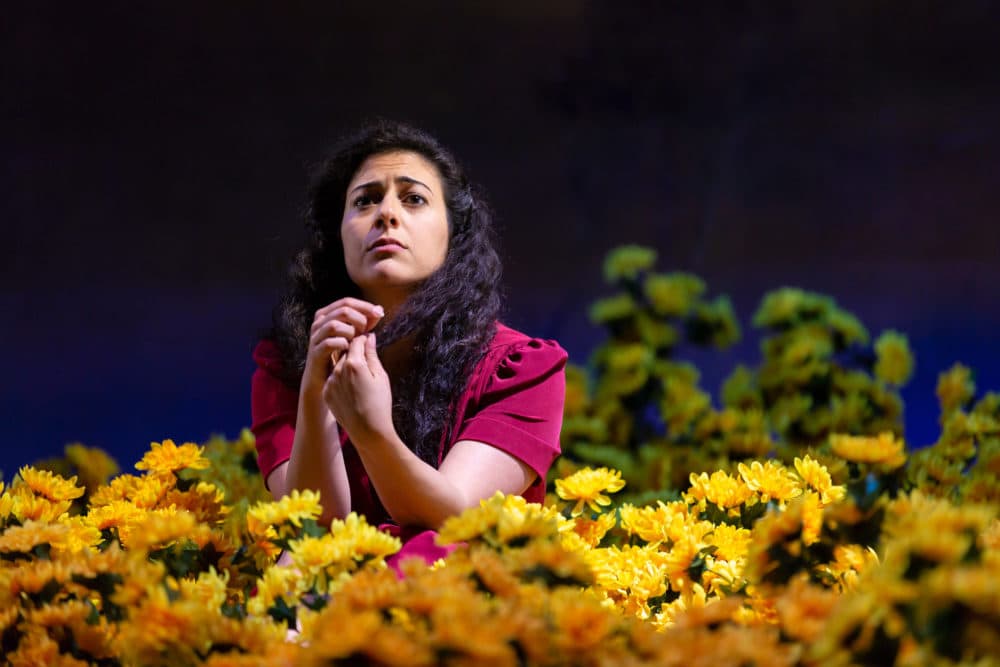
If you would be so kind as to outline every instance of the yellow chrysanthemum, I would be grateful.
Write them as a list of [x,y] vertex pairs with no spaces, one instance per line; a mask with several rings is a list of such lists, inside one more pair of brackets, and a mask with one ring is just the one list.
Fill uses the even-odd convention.
[[10,557],[19,554],[28,555],[37,547],[51,546],[64,540],[68,530],[67,526],[60,523],[42,523],[28,520],[23,526],[11,526],[0,532],[0,554]]
[[603,467],[598,469],[586,468],[582,469],[562,480],[556,480],[555,484],[557,494],[564,500],[577,502],[570,513],[574,516],[581,515],[585,503],[593,511],[599,513],[603,511],[603,507],[610,505],[611,499],[604,493],[614,493],[622,489],[625,485],[620,472]]
[[289,567],[275,566],[267,569],[257,582],[255,595],[248,600],[247,607],[249,613],[258,616],[263,616],[279,597],[290,601],[296,590],[296,584],[302,577],[301,572]]
[[886,383],[897,386],[902,386],[908,381],[914,371],[914,360],[906,336],[898,332],[889,330],[885,332],[876,340],[874,345],[877,358],[874,370],[877,378]]
[[103,540],[101,532],[91,525],[81,516],[74,516],[63,522],[68,529],[64,539],[56,545],[59,550],[71,554],[80,554],[84,552],[96,550]]
[[691,274],[681,273],[651,274],[645,281],[643,287],[646,296],[654,312],[664,317],[682,317],[690,311],[696,301],[705,291],[705,283],[699,278]]
[[766,503],[773,499],[781,504],[803,494],[802,489],[799,485],[799,481],[782,465],[773,461],[767,461],[763,463],[759,461],[751,461],[750,465],[741,462],[737,467],[743,480],[750,489],[760,494],[760,501]]
[[401,546],[400,540],[368,524],[364,517],[352,512],[342,520],[335,519],[330,525],[330,535],[338,542],[343,544],[350,557],[356,560],[362,561],[372,558],[383,558],[396,552]]
[[855,436],[835,434],[830,435],[830,444],[834,454],[848,461],[859,463],[879,464],[889,468],[898,468],[906,462],[906,456],[904,452],[905,445],[903,441],[896,438],[891,432],[885,431],[876,436]]
[[946,371],[939,375],[936,390],[936,394],[940,402],[942,413],[947,413],[962,407],[974,396],[976,387],[972,377],[972,370],[958,362]]
[[223,521],[230,508],[224,504],[224,495],[221,489],[213,484],[205,482],[200,482],[183,492],[177,489],[172,490],[165,495],[163,501],[165,505],[172,506],[192,512],[200,522],[214,524]]
[[752,538],[751,531],[741,527],[732,526],[727,524],[721,524],[715,526],[705,537],[707,543],[718,548],[714,553],[715,558],[733,561],[746,557]]
[[689,479],[691,486],[684,496],[687,501],[701,504],[701,501],[708,501],[723,509],[734,510],[754,497],[754,492],[742,478],[732,476],[723,471],[717,471],[709,475],[705,473],[697,474],[691,472]]
[[247,526],[251,535],[263,535],[267,533],[267,528],[289,523],[300,528],[304,519],[317,519],[322,511],[319,492],[311,490],[295,490],[276,501],[267,501],[258,503],[247,509]]
[[213,568],[208,571],[198,573],[196,579],[186,578],[171,583],[184,599],[197,602],[208,609],[219,609],[226,600],[228,595],[229,572],[218,573]]
[[53,502],[72,500],[83,495],[85,489],[76,484],[77,476],[67,479],[46,470],[39,470],[29,466],[24,466],[19,471],[20,478],[33,492]]
[[591,305],[589,311],[589,319],[595,324],[607,324],[633,316],[637,310],[637,306],[634,300],[630,295],[624,293],[598,300]]
[[654,265],[657,255],[656,251],[650,248],[637,245],[624,245],[612,249],[606,256],[603,267],[605,280],[613,284],[623,279],[635,279],[640,272],[648,270]]
[[807,292],[797,288],[785,287],[767,293],[753,318],[754,326],[765,328],[776,328],[794,323],[803,315],[807,315],[813,318],[827,314],[832,309],[832,304],[829,298],[818,294]]
[[153,473],[173,473],[186,468],[195,469],[204,469],[209,467],[210,462],[203,454],[204,448],[194,443],[185,443],[179,446],[169,439],[159,443],[155,442],[151,443],[150,450],[146,452],[140,462],[135,465],[136,469],[149,471]]
[[119,467],[115,459],[102,449],[94,447],[87,447],[80,443],[75,443],[65,446],[65,456],[67,460],[77,471],[81,481],[90,492],[119,472]]
[[34,493],[26,486],[22,484],[10,489],[0,497],[0,517],[13,516],[21,523],[30,520],[46,523],[56,521],[65,515],[72,505],[72,500],[51,501],[45,497]]
[[191,539],[199,532],[210,532],[210,528],[203,524],[198,523],[196,517],[189,512],[172,508],[149,511],[138,521],[131,525],[127,535],[120,530],[121,539],[125,548],[141,551],[149,551],[162,548],[180,541]]
[[141,509],[132,503],[124,500],[115,500],[103,505],[92,507],[84,519],[91,525],[99,531],[111,528],[116,528],[129,525],[139,521],[145,516],[145,510]]
[[654,624],[660,628],[666,628],[672,625],[686,612],[691,609],[703,609],[708,602],[708,597],[704,588],[699,584],[694,584],[691,588],[685,591],[678,598],[663,606],[654,619]]
[[794,466],[803,483],[819,494],[820,500],[824,506],[843,499],[846,491],[845,487],[833,484],[830,474],[822,464],[807,455],[803,458],[795,457]]
[[836,590],[843,592],[854,590],[859,582],[859,575],[879,562],[877,554],[872,549],[853,544],[839,545],[834,547],[834,560],[817,568],[819,572],[824,573],[834,581]]
[[819,495],[811,491],[807,491],[801,496],[802,538],[802,543],[806,546],[810,546],[818,541],[821,533],[823,522],[823,513]]
[[666,592],[668,583],[667,556],[654,547],[641,547],[627,546],[620,548],[614,546],[606,549],[594,549],[584,554],[585,559],[594,571],[597,585],[605,590],[616,602],[617,606],[627,613],[633,614],[641,618],[648,618],[651,612],[648,603],[649,599],[662,595]]
[[599,514],[596,520],[581,516],[576,517],[573,529],[586,543],[592,547],[597,547],[608,531],[615,527],[617,523],[617,519],[614,513]]
[[687,530],[689,525],[697,521],[697,517],[691,514],[688,504],[682,500],[668,503],[657,501],[657,506],[637,507],[630,504],[623,504],[619,511],[622,527],[628,534],[636,536],[649,543],[672,542],[678,540]]
[[554,536],[572,529],[572,523],[564,519],[556,508],[528,502],[521,496],[507,495],[497,492],[491,497],[480,501],[479,507],[467,509],[460,515],[448,518],[439,530],[436,540],[439,545],[482,540],[492,545],[509,543],[516,540]]

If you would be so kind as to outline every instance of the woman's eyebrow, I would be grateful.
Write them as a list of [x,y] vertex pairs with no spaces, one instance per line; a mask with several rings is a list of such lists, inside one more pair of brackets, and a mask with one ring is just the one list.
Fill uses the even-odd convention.
[[[414,178],[406,176],[400,176],[395,179],[396,183],[406,183],[415,185],[419,185],[425,188],[429,191],[433,192],[433,190],[426,184]],[[373,180],[355,186],[350,192],[352,193],[358,190],[366,189],[370,187],[381,185],[381,182],[377,180]]]
[[419,185],[425,188],[429,191],[434,192],[429,186],[422,182],[418,180],[411,177],[405,176],[400,176],[395,179],[397,183],[402,182],[410,184]]

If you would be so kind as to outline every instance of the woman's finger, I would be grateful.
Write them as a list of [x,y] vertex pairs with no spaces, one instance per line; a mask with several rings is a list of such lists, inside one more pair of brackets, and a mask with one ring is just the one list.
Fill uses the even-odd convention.
[[321,330],[325,327],[329,327],[334,322],[338,322],[351,328],[356,333],[363,333],[368,321],[363,314],[353,309],[347,308],[340,308],[329,312],[321,316],[317,315],[312,324],[310,330],[311,335]]
[[340,308],[344,308],[351,309],[361,314],[369,325],[368,329],[384,316],[384,309],[379,305],[351,297],[345,297],[319,309],[316,312],[316,317],[325,317]]
[[371,374],[365,354],[366,342],[368,335],[356,336],[350,343],[350,346],[345,356],[344,362],[349,369],[354,373],[367,372]]
[[310,347],[316,347],[324,340],[331,338],[340,337],[350,340],[356,336],[356,332],[353,326],[349,324],[335,320],[331,320],[314,332],[310,338]]

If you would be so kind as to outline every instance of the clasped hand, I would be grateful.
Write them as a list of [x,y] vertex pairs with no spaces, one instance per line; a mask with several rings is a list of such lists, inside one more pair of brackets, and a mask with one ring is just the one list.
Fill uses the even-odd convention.
[[304,399],[315,401],[318,397],[334,416],[337,422],[350,436],[355,445],[361,445],[373,438],[390,437],[394,432],[392,421],[392,399],[389,378],[377,355],[375,335],[370,331],[384,314],[381,307],[358,299],[346,298],[337,301],[317,311],[311,328],[309,347],[301,390]]

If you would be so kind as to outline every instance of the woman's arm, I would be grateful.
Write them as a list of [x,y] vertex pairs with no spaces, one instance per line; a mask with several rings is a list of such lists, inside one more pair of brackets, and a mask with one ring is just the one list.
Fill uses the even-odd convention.
[[391,416],[391,390],[388,377],[377,356],[374,335],[355,337],[346,353],[336,365],[323,391],[327,405],[340,416],[385,508],[398,524],[437,528],[446,518],[478,504],[479,500],[499,491],[514,494],[523,492],[536,479],[534,471],[514,456],[484,443],[468,440],[456,443],[438,470],[430,466],[409,449],[396,433]]
[[313,489],[319,491],[323,510],[319,520],[326,525],[333,519],[345,517],[351,509],[350,489],[336,419],[324,399],[324,387],[330,374],[331,360],[347,351],[351,340],[369,330],[384,315],[381,307],[356,299],[344,298],[316,311],[311,329],[307,355],[299,392],[294,440],[289,460],[276,468],[268,477],[268,486],[276,499],[295,489]]
[[456,443],[438,469],[434,469],[406,447],[399,437],[394,434],[387,438],[374,438],[356,447],[384,506],[394,520],[401,525],[415,525],[437,530],[446,518],[478,505],[480,500],[491,496],[498,490],[508,494],[521,494],[534,481],[536,474],[531,468],[513,456],[488,444],[467,440]]
[[335,419],[320,397],[318,401],[300,395],[296,427],[291,457],[272,471],[267,480],[272,496],[277,499],[286,495],[293,489],[314,489],[319,491],[323,510],[319,520],[323,524],[328,524],[333,518],[342,518],[349,513],[351,506],[350,489]]

